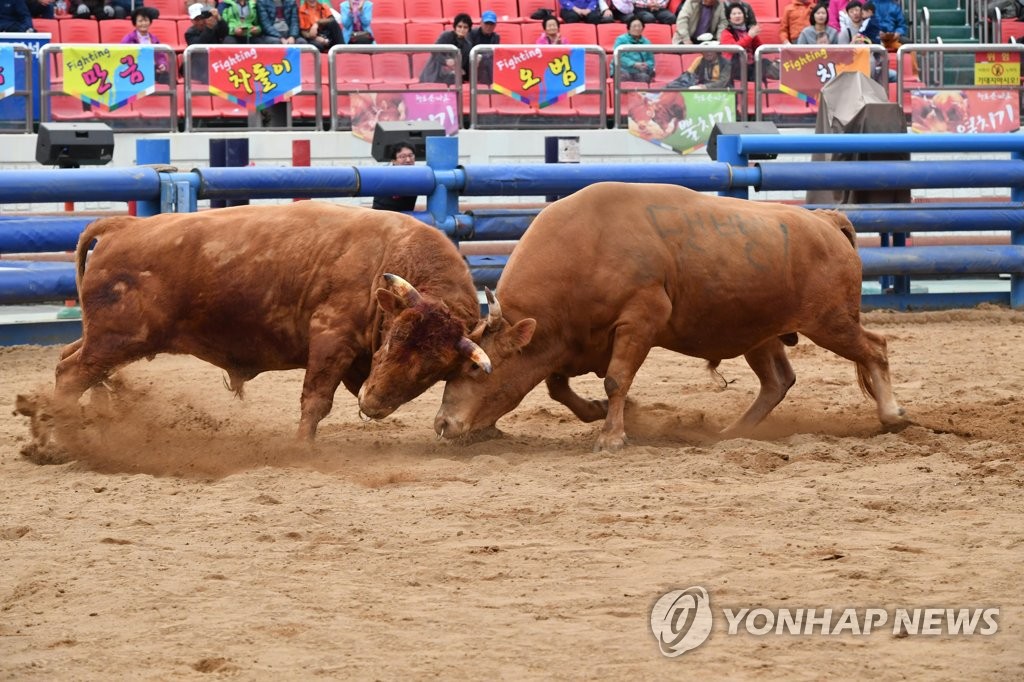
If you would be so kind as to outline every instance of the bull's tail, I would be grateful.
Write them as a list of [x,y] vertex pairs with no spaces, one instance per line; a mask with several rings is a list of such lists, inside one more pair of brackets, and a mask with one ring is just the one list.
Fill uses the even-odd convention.
[[857,363],[856,368],[858,384],[863,394],[868,397],[877,401],[876,395],[874,390],[873,383],[865,365]]
[[842,212],[831,209],[819,209],[814,212],[835,225],[843,234],[856,251],[857,248],[857,241],[855,229],[849,219]]
[[75,253],[76,271],[76,288],[81,301],[82,281],[84,276],[86,256],[91,245],[94,240],[113,229],[123,227],[130,221],[123,217],[108,217],[94,221],[87,226],[80,236]]

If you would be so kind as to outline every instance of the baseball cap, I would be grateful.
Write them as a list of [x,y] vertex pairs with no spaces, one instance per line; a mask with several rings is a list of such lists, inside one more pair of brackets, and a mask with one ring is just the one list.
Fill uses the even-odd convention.
[[713,33],[707,32],[697,36],[697,43],[701,45],[716,45],[719,43],[715,39]]
[[205,18],[211,15],[210,11],[204,4],[197,2],[188,6],[188,14],[190,19]]
[[497,23],[497,17],[496,12],[489,10],[482,12],[482,23]]

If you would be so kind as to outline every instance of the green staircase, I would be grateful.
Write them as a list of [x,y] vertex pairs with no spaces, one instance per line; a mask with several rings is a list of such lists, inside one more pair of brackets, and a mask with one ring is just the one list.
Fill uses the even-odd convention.
[[[958,0],[918,0],[918,15],[915,19],[917,30],[917,40],[923,40],[924,21],[922,8],[926,5],[930,16],[930,29],[929,42],[936,43],[940,37],[943,44],[972,44],[980,42],[971,36],[971,29],[965,10],[957,8]],[[974,77],[974,54],[945,54],[936,56],[937,63],[941,64],[941,83],[932,81],[931,85],[943,85],[972,84]],[[937,81],[940,73],[933,73],[931,80]]]

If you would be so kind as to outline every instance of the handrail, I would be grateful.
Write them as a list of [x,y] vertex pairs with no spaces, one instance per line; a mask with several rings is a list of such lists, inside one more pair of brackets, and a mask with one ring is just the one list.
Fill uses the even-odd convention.
[[[16,59],[20,53],[24,66],[24,89],[15,88],[8,97],[20,97],[24,99],[25,120],[24,133],[33,133],[34,96],[32,84],[35,76],[37,62],[34,58],[32,49],[24,45],[12,44]],[[12,83],[16,81],[15,74],[9,74]]]
[[[1005,52],[1024,53],[1024,44],[1005,43],[983,44],[937,44],[907,44],[900,47],[897,53],[897,101],[902,103],[904,94],[904,55],[919,52],[925,54],[925,63],[934,55],[940,56],[949,53],[958,53]],[[956,88],[962,90],[981,89],[1020,90],[1020,86],[998,86],[986,85],[958,84]],[[933,87],[942,87],[941,79],[937,82],[924,81]]]

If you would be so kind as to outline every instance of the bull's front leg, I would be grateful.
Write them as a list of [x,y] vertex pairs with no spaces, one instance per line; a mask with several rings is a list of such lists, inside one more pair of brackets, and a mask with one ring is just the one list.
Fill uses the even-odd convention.
[[355,354],[351,343],[337,335],[324,333],[311,339],[307,364],[300,401],[301,415],[297,437],[311,442],[315,437],[318,425],[332,409],[334,396],[343,378],[353,362]]
[[552,374],[546,378],[546,383],[550,397],[566,406],[581,420],[588,423],[605,418],[608,412],[608,400],[590,400],[583,398],[573,391],[569,384],[569,379],[566,375],[558,374]]

